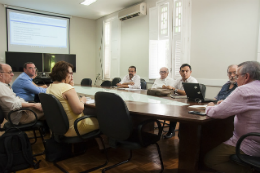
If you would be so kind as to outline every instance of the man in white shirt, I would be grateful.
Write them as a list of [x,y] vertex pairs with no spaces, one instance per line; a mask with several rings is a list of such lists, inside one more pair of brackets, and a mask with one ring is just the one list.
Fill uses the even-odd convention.
[[128,70],[128,72],[129,74],[124,77],[121,82],[116,84],[118,87],[119,88],[126,88],[137,89],[141,89],[140,80],[140,76],[136,75],[136,67],[134,66],[130,66]]
[[[186,95],[185,91],[182,84],[183,82],[192,83],[198,83],[198,82],[195,78],[191,76],[192,70],[190,65],[188,64],[182,64],[179,72],[181,76],[181,78],[178,78],[173,86],[166,87],[166,88],[174,90],[175,94],[184,95]],[[177,122],[170,122],[169,130],[167,134],[163,137],[166,138],[170,138],[175,135],[175,132],[174,132],[176,125]]]
[[169,86],[173,86],[174,84],[174,79],[173,79],[169,77],[168,78],[169,71],[167,67],[163,67],[161,68],[159,73],[161,77],[155,80],[154,84],[153,84],[152,88],[164,88]]
[[[0,63],[0,104],[1,108],[5,114],[7,120],[7,116],[10,111],[18,110],[22,108],[29,108],[33,110],[37,115],[38,119],[42,118],[43,116],[42,108],[40,103],[29,103],[24,100],[24,99],[20,98],[14,93],[9,84],[10,84],[14,75],[14,74],[10,65]],[[18,111],[12,114],[11,117],[11,121],[15,124],[20,124],[18,123],[24,124],[28,123],[33,122],[35,118],[34,114],[30,111],[24,110],[20,111]]]

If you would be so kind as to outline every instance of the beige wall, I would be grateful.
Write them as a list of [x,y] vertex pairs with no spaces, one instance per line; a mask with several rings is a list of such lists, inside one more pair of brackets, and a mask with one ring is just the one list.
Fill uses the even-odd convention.
[[[70,20],[70,53],[72,54],[76,54],[77,68],[77,72],[73,75],[75,84],[80,84],[82,78],[92,78],[92,80],[94,80],[96,71],[95,61],[96,57],[95,47],[96,39],[96,21],[94,20],[87,19],[76,17],[72,17]],[[4,6],[0,3],[0,24],[1,22],[0,28],[0,62],[2,62],[5,62],[5,58],[5,52],[7,48],[6,43],[6,32],[5,21],[6,23],[5,14],[5,10]],[[20,73],[15,73],[13,80],[13,82],[16,78]],[[4,60],[2,61],[1,60],[1,58],[4,58]]]
[[[191,36],[191,65],[193,68],[193,76],[197,78],[199,82],[201,82],[211,86],[221,86],[227,79],[226,69],[229,64],[238,64],[244,61],[256,60],[257,56],[257,43],[259,23],[259,0],[214,0],[197,0],[192,2],[192,13]],[[217,94],[218,90],[216,87],[207,87],[207,91],[206,93],[207,97],[211,97]]]

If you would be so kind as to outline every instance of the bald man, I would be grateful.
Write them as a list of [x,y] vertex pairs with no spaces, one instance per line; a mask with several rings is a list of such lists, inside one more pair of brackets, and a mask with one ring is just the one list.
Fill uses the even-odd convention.
[[159,73],[161,77],[155,80],[154,84],[153,84],[152,88],[164,88],[168,86],[173,86],[174,82],[174,79],[173,79],[168,76],[169,72],[169,71],[167,67],[162,67],[159,72]]
[[[5,114],[7,120],[7,116],[10,111],[18,110],[22,108],[29,108],[33,110],[37,114],[37,118],[39,119],[43,117],[43,113],[42,108],[40,103],[29,103],[27,102],[23,99],[18,97],[13,91],[10,86],[10,84],[14,75],[14,74],[10,65],[0,63],[0,89],[1,87],[0,94],[0,105],[2,109]],[[21,110],[23,111],[18,111],[13,113],[11,116],[11,121],[16,125],[20,123],[22,124],[26,124],[34,121],[35,117],[33,113],[31,111],[25,110]]]

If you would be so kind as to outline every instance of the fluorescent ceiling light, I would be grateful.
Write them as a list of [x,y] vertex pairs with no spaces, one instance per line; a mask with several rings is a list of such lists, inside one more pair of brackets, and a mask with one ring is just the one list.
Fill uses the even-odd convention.
[[80,4],[86,5],[89,5],[97,1],[95,0],[85,0],[85,1]]

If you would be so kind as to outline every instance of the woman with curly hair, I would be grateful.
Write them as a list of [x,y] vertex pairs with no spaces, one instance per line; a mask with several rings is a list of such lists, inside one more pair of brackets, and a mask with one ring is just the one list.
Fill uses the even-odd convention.
[[[77,135],[74,129],[74,121],[78,118],[84,116],[83,112],[84,108],[84,104],[86,101],[86,97],[82,97],[79,99],[77,94],[74,88],[73,87],[74,82],[73,81],[73,65],[64,61],[60,61],[56,63],[52,69],[52,71],[49,75],[53,81],[53,82],[48,88],[46,92],[46,93],[54,95],[61,103],[62,104],[67,115],[69,120],[69,129],[65,135],[66,136],[68,137],[77,136]],[[78,129],[80,134],[85,134],[99,128],[99,125],[97,119],[93,117],[89,118],[87,118],[83,120],[78,123]]]

